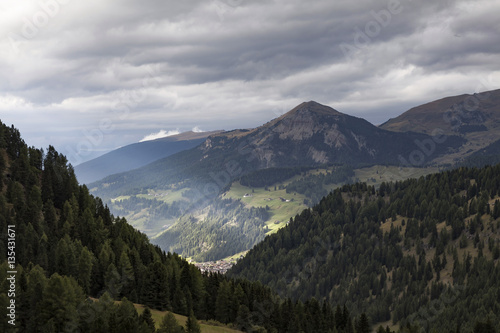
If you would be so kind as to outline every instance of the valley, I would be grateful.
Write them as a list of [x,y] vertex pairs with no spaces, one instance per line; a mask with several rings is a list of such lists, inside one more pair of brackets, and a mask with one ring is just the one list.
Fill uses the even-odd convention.
[[[241,202],[245,208],[265,208],[268,213],[261,227],[265,228],[266,234],[272,234],[287,224],[291,218],[297,215],[304,209],[316,203],[322,197],[345,183],[362,182],[378,187],[382,182],[395,181],[418,177],[439,171],[437,167],[419,168],[411,168],[380,166],[375,166],[353,170],[353,175],[341,183],[313,185],[308,177],[313,177],[323,176],[334,171],[335,167],[325,168],[316,168],[292,177],[282,182],[272,183],[268,186],[260,187],[242,186],[239,181],[233,182],[229,188],[217,198],[221,200],[228,199]],[[140,200],[134,203],[131,196],[121,196],[111,200],[108,204],[113,212],[126,218],[135,227],[144,232],[155,241],[167,229],[177,222],[177,218],[164,219],[156,217],[150,212],[154,211],[153,206],[146,203],[153,203],[160,206],[164,204],[171,205],[175,202],[182,202],[187,203],[188,199],[182,196],[190,189],[185,188],[179,191],[171,190],[147,190],[148,194],[140,194],[132,197]],[[308,193],[299,193],[286,188],[295,181],[295,184],[302,183],[304,187],[308,189]],[[193,217],[202,221],[206,216],[206,211],[200,210],[199,215],[189,212]],[[218,257],[212,259],[227,259],[227,257]],[[193,255],[187,255],[191,260]],[[237,253],[231,253],[229,257]]]
[[[172,251],[198,262],[219,260],[250,249],[267,235],[274,233],[302,210],[313,205],[335,188],[347,183],[362,181],[377,185],[383,181],[408,179],[440,170],[433,160],[458,151],[466,140],[455,133],[442,137],[439,144],[435,144],[436,139],[425,133],[388,131],[376,127],[364,120],[344,114],[330,107],[311,101],[302,103],[283,115],[257,128],[213,133],[198,146],[155,161],[137,169],[108,176],[100,181],[89,184],[91,193],[103,198],[114,214],[126,217],[130,223],[148,235],[153,242],[167,251]],[[421,148],[429,142],[433,142],[433,148],[418,165],[406,165],[413,158],[412,151],[422,154]]]

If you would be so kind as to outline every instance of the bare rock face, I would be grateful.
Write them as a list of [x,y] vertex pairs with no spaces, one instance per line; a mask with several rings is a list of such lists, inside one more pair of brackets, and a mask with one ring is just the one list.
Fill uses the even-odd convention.
[[299,113],[294,116],[284,118],[279,122],[273,130],[273,132],[278,133],[281,140],[290,139],[294,141],[301,141],[312,137],[314,133],[318,132],[322,128],[314,120],[310,112],[306,110],[306,111]]
[[319,164],[325,164],[329,162],[326,151],[319,151],[314,148],[315,147],[310,147],[310,148],[307,155],[308,156],[312,158],[312,160]]
[[324,132],[324,143],[331,147],[340,148],[347,143],[347,139],[342,133],[339,128],[338,124],[332,124],[330,129]]

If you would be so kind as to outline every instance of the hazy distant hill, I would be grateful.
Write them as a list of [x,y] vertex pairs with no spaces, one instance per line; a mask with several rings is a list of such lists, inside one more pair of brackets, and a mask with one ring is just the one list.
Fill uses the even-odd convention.
[[87,184],[98,180],[110,175],[135,169],[183,150],[189,149],[195,147],[203,142],[208,136],[218,131],[197,133],[189,131],[184,133],[155,140],[132,144],[112,151],[99,157],[81,164],[75,167],[75,172],[80,183]]
[[445,98],[415,107],[381,125],[380,128],[388,130],[401,132],[410,131],[431,134],[436,131],[450,135],[462,135],[467,141],[460,150],[447,156],[438,162],[456,162],[500,139],[500,90],[494,90],[471,95],[467,94]]

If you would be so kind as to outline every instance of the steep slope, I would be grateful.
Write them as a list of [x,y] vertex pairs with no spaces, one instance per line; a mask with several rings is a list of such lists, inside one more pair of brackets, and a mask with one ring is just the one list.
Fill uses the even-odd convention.
[[472,332],[476,320],[485,321],[487,315],[492,323],[499,323],[500,304],[497,298],[490,299],[491,295],[500,295],[500,165],[479,169],[460,169],[402,182],[382,184],[378,191],[365,184],[347,185],[333,192],[312,209],[305,210],[294,218],[287,226],[254,247],[228,274],[233,277],[244,277],[257,280],[294,299],[321,298],[325,297],[331,301],[343,303],[356,312],[366,311],[372,322],[397,323],[404,327],[408,324],[418,324],[428,331],[449,332],[460,326],[462,332]]
[[75,172],[80,183],[85,184],[91,183],[110,175],[135,169],[143,166],[181,151],[193,148],[200,144],[210,135],[217,133],[217,131],[199,133],[191,132],[187,132],[172,136],[151,141],[137,143],[125,146],[110,152],[99,157],[78,165],[75,168]]
[[462,135],[468,142],[455,154],[450,155],[440,161],[452,162],[463,158],[487,146],[500,139],[500,90],[494,90],[471,95],[467,94],[445,98],[413,108],[381,125],[380,128],[387,130],[401,132],[412,131],[431,135],[435,130],[448,135]]

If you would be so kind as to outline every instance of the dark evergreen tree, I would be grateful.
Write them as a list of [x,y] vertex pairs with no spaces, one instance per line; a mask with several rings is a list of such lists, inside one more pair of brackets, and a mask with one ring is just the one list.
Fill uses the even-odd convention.
[[188,318],[186,324],[186,333],[201,333],[201,328],[196,318],[193,313],[191,313]]
[[163,318],[159,328],[158,327],[157,333],[183,333],[184,331],[183,327],[179,325],[179,324],[174,316],[171,312],[168,312]]
[[360,316],[359,320],[356,327],[356,333],[370,333],[371,331],[370,325],[367,317],[365,313],[362,313]]
[[145,333],[152,332],[150,333],[155,333],[156,331],[155,327],[155,323],[152,316],[151,310],[147,307],[146,307],[140,316],[140,320],[144,325],[142,329]]

